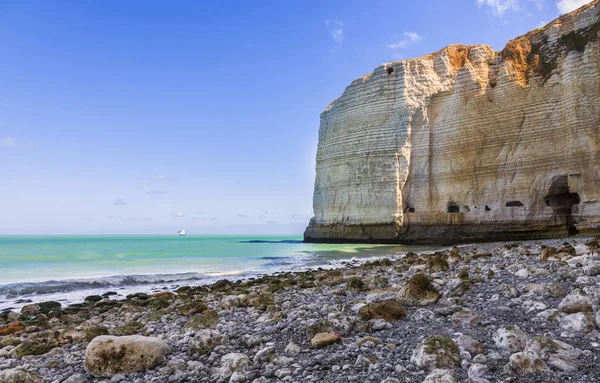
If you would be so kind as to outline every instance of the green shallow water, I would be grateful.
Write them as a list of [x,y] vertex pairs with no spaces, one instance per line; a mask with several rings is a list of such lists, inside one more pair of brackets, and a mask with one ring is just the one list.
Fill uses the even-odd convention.
[[301,242],[301,236],[242,236],[226,235],[216,236],[190,235],[183,237],[172,235],[105,235],[79,236],[0,236],[0,306],[15,297],[104,288],[167,283],[208,283],[224,276],[234,279],[286,270],[298,270],[313,267],[334,267],[343,261],[367,259],[372,257],[399,256],[407,251],[433,250],[433,248],[386,245],[350,244],[307,244]]

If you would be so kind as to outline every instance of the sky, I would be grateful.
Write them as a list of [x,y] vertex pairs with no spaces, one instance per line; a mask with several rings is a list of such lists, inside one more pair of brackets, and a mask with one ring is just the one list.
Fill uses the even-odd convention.
[[312,198],[320,112],[354,79],[372,71],[381,63],[424,55],[454,43],[491,45],[498,51],[510,40],[588,2],[584,0],[368,0],[287,1],[283,0],[241,1],[123,1],[117,0],[57,1],[0,0],[0,234],[93,234],[172,233],[183,228],[193,234],[301,234],[312,214]]

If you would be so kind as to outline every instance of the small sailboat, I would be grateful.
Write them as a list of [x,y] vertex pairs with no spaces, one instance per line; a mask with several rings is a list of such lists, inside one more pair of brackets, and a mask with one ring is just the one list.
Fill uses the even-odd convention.
[[186,234],[185,230],[184,229],[180,229],[182,230],[179,230],[178,235],[181,236],[185,236]]

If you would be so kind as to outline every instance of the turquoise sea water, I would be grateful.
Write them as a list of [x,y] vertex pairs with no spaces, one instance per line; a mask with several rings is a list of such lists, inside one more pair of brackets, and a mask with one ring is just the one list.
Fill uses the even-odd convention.
[[223,278],[235,280],[278,271],[299,270],[318,267],[335,267],[346,261],[355,261],[384,257],[398,257],[409,251],[433,250],[429,248],[391,245],[329,244],[304,244],[299,236],[213,236],[191,235],[181,237],[174,235],[98,235],[94,236],[0,236],[0,309],[20,306],[30,301],[61,300],[67,303],[81,300],[83,296],[114,290],[123,295],[132,291],[150,291],[184,285],[210,283]]

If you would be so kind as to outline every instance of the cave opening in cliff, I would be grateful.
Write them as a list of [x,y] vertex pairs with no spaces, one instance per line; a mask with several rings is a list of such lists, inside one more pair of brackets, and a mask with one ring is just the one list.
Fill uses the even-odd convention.
[[508,207],[522,207],[524,206],[522,202],[520,201],[510,201],[506,203],[507,208]]
[[556,217],[564,219],[567,230],[569,236],[575,235],[579,232],[575,225],[575,220],[572,215],[573,213],[573,206],[580,204],[580,197],[578,193],[570,192],[567,175],[554,177],[550,186],[548,193],[544,198],[545,204],[552,208]]
[[387,74],[390,75],[394,72],[393,66],[392,68],[391,66],[387,68]]
[[458,205],[450,204],[449,204],[447,209],[448,213],[456,213],[460,212],[460,209]]
[[491,209],[487,204],[485,207],[485,211],[491,211]]

